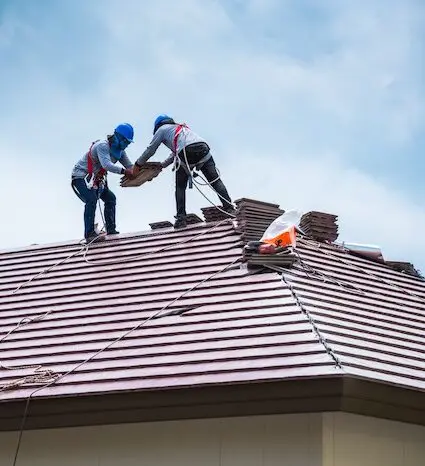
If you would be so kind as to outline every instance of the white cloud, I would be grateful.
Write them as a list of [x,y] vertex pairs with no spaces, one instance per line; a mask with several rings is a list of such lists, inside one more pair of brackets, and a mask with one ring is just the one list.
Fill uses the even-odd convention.
[[[293,208],[305,211],[316,210],[339,215],[340,240],[379,245],[383,250],[384,258],[388,260],[409,260],[418,264],[425,264],[425,253],[422,236],[418,233],[425,230],[425,217],[423,213],[423,207],[411,200],[401,192],[387,187],[373,177],[341,163],[340,159],[332,154],[303,155],[291,153],[285,153],[281,163],[276,163],[278,157],[272,154],[262,158],[260,164],[257,155],[250,153],[245,153],[245,170],[240,175],[238,197],[250,192],[252,197],[277,203],[287,210]],[[234,162],[226,165],[227,172],[234,173],[238,168]]]
[[[2,188],[12,200],[2,208],[7,221],[0,234],[0,242],[4,247],[79,238],[82,228],[82,205],[70,190],[69,177],[72,166],[93,139],[101,137],[120,121],[131,121],[136,127],[136,143],[129,152],[133,160],[150,140],[154,115],[166,111],[188,122],[211,143],[224,179],[234,197],[252,197],[279,203],[285,208],[296,207],[306,210],[327,210],[339,215],[344,239],[357,242],[378,243],[389,256],[421,263],[425,269],[425,250],[413,232],[424,229],[423,203],[368,171],[367,163],[369,156],[376,163],[386,164],[386,149],[393,148],[392,155],[402,157],[404,145],[411,141],[423,126],[423,91],[417,66],[416,27],[419,15],[413,2],[373,2],[332,2],[322,13],[328,17],[324,34],[332,45],[315,51],[307,61],[296,54],[302,45],[285,36],[285,18],[295,2],[249,2],[243,12],[244,26],[219,2],[194,0],[151,2],[127,1],[124,12],[112,1],[81,3],[79,14],[94,18],[93,34],[102,36],[96,56],[85,57],[84,43],[75,45],[81,56],[97,61],[100,74],[86,73],[90,91],[77,91],[59,78],[63,68],[56,66],[55,72],[36,56],[16,70],[16,83],[20,86],[15,105],[0,115],[0,121],[5,131],[0,137],[2,150],[19,173],[19,190],[15,177],[9,173],[0,175]],[[123,190],[118,187],[118,177],[109,176],[118,197],[118,218],[121,231],[136,231],[146,228],[149,222],[173,217],[174,212],[173,175],[168,172],[144,188]],[[277,19],[282,19],[282,38],[266,38],[270,47],[256,47],[259,31],[248,25]],[[194,211],[206,203],[194,189],[188,196],[188,210]],[[11,140],[9,134],[16,134],[17,128],[23,128],[23,138]],[[27,54],[44,53],[34,46],[26,49]],[[13,86],[9,81],[6,87],[9,93]],[[162,150],[159,159],[168,153]]]

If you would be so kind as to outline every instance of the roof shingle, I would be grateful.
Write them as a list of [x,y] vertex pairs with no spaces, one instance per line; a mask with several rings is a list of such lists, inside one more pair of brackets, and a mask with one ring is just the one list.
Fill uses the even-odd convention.
[[[75,242],[26,248],[0,252],[0,333],[5,338],[0,343],[0,360],[8,369],[0,370],[0,387],[34,374],[36,367],[66,375],[34,395],[42,397],[177,387],[350,374],[421,390],[425,389],[425,281],[402,274],[385,265],[360,258],[335,246],[304,239],[298,240],[298,261],[288,269],[282,269],[284,280],[273,270],[252,274],[241,261],[243,245],[240,232],[230,220],[216,223],[198,223],[181,230],[156,230],[119,237],[91,247],[86,257],[81,246]],[[0,391],[0,401],[23,399],[40,386],[28,384]],[[23,318],[40,319],[25,324],[8,335]],[[151,317],[163,309],[165,314]],[[273,216],[279,206],[273,206]]]

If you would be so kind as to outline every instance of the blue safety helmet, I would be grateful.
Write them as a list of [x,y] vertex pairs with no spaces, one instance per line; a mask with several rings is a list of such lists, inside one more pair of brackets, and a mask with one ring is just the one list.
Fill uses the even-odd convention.
[[114,131],[115,133],[124,138],[130,143],[135,142],[133,141],[134,135],[134,130],[132,126],[128,123],[122,123],[117,126]]
[[168,115],[164,114],[160,114],[155,120],[154,124],[154,128],[153,133],[155,134],[159,127],[165,124],[175,124],[173,118]]

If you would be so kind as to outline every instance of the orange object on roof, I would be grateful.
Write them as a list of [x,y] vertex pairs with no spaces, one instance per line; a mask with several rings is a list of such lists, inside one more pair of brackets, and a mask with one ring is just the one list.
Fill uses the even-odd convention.
[[272,238],[264,239],[262,241],[269,244],[273,244],[274,246],[281,247],[289,246],[296,247],[296,228],[294,224],[284,230],[276,236]]

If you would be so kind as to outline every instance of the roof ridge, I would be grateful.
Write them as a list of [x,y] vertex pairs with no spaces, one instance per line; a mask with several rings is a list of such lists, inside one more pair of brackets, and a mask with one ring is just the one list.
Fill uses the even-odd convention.
[[[164,236],[171,233],[181,234],[191,230],[214,226],[215,224],[223,223],[223,219],[218,221],[197,223],[190,224],[183,229],[176,230],[173,228],[167,228],[156,230],[146,230],[124,233],[105,238],[105,243],[113,243],[125,239],[147,238],[151,237]],[[54,250],[59,247],[72,248],[72,247],[85,246],[84,240],[79,240],[75,239],[73,240],[68,240],[50,243],[39,244],[35,243],[27,246],[22,246],[10,248],[0,249],[0,261],[3,255],[24,252],[39,251],[51,249]]]

